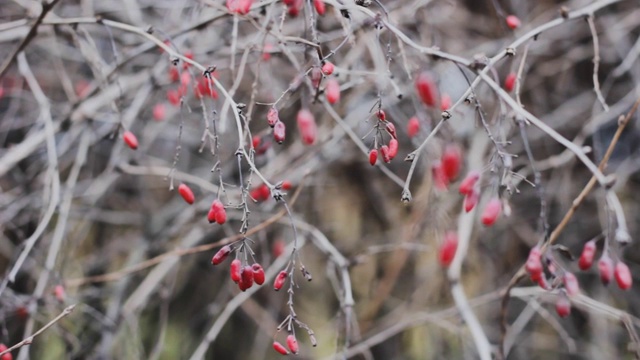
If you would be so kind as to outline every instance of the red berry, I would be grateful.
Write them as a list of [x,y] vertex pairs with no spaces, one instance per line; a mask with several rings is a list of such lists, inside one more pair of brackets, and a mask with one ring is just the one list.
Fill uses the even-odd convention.
[[380,109],[379,109],[376,114],[377,118],[381,121],[385,121],[386,119],[386,114],[384,110]]
[[458,244],[458,238],[456,232],[446,232],[444,240],[439,249],[438,258],[442,266],[447,267],[451,264],[456,252]]
[[283,345],[276,341],[274,341],[273,346],[274,350],[283,355],[288,355],[289,353],[289,352]]
[[293,354],[297,354],[299,350],[299,346],[297,340],[293,334],[289,334],[286,339],[287,345]]
[[218,265],[224,261],[228,256],[231,252],[232,248],[228,245],[226,245],[219,249],[216,253],[212,258],[211,263],[214,265]]
[[191,76],[189,72],[187,71],[185,71],[181,74],[180,79],[181,85],[185,87],[189,85],[191,81]]
[[301,109],[297,115],[297,122],[298,128],[302,137],[303,142],[308,145],[312,145],[315,141],[317,137],[317,126],[313,114],[307,109]]
[[318,87],[322,78],[322,72],[321,68],[317,67],[313,67],[310,73],[310,76],[313,87],[316,88]]
[[462,194],[466,195],[471,193],[474,191],[474,187],[477,181],[478,181],[480,177],[480,173],[476,171],[470,171],[462,181],[460,185],[459,190],[460,194]]
[[537,246],[531,249],[526,263],[525,268],[532,278],[536,278],[542,274],[543,270],[541,259],[541,253],[540,248]]
[[479,191],[473,190],[471,192],[466,195],[465,194],[464,203],[464,208],[467,213],[471,211],[477,205],[480,196]]
[[397,139],[397,134],[396,129],[394,124],[390,122],[387,122],[385,127],[387,132],[393,137],[391,138]]
[[449,95],[445,93],[442,95],[440,107],[442,111],[444,111],[448,110],[451,106],[451,99]]
[[566,291],[569,296],[574,296],[578,294],[579,292],[579,286],[578,281],[574,274],[569,272],[568,272],[564,274],[563,280],[565,288]]
[[448,179],[450,181],[457,177],[461,166],[461,153],[460,148],[456,145],[452,144],[447,146],[443,154],[441,159],[443,170],[445,175]]
[[138,141],[135,135],[130,131],[125,131],[123,134],[123,139],[126,145],[130,147],[131,149],[136,150],[138,147]]
[[230,269],[230,276],[233,281],[237,283],[239,283],[241,279],[241,267],[242,265],[240,260],[239,259],[235,259],[231,262]]
[[504,87],[507,92],[510,92],[514,89],[517,77],[516,73],[512,73],[514,72],[510,73],[509,73],[505,79],[504,83]]
[[[9,352],[7,353],[6,353],[0,357],[0,360],[13,360],[13,357],[11,353]],[[0,344],[0,352],[6,351],[9,348],[4,344]]]
[[288,275],[286,271],[283,270],[277,275],[275,280],[274,283],[274,290],[279,291],[283,286],[285,282]]
[[376,149],[371,149],[369,153],[369,163],[373,166],[376,164],[378,156],[378,150]]
[[629,269],[627,265],[622,262],[618,262],[615,267],[615,271],[614,273],[616,281],[621,290],[627,290],[631,288],[632,284],[632,277]]
[[261,201],[268,200],[271,194],[269,187],[265,184],[262,184],[256,191],[256,196],[257,194],[256,200]]
[[254,281],[253,274],[253,270],[251,266],[248,265],[243,268],[242,268],[240,276],[241,276],[241,279],[238,285],[242,291],[244,291],[249,288],[252,287]]
[[[327,61],[322,67],[321,69],[323,74],[327,75],[327,76],[331,75],[334,71],[335,67],[333,63]],[[318,0],[313,0],[316,1]]]
[[282,144],[283,143],[285,139],[285,135],[286,131],[284,122],[278,121],[274,125],[273,129],[273,133],[274,139],[278,144]]
[[219,96],[216,90],[212,86],[210,79],[206,78],[207,77],[203,77],[199,79],[194,91],[195,95],[198,99],[206,95],[216,100]]
[[322,16],[323,15],[325,14],[325,3],[321,0],[314,0],[314,6],[318,14]]
[[517,16],[513,15],[510,15],[506,17],[506,23],[509,28],[513,30],[519,27],[520,27],[521,23],[519,18]]
[[259,146],[261,142],[261,137],[258,135],[256,135],[252,137],[252,147],[255,149],[257,149]]
[[327,100],[330,104],[334,104],[340,101],[340,86],[338,82],[335,78],[332,78],[326,81],[325,93]]
[[380,153],[382,156],[383,161],[386,163],[390,163],[391,160],[389,147],[386,145],[384,145],[380,147]]
[[195,200],[195,197],[193,192],[190,188],[190,187],[185,184],[181,184],[178,188],[179,193],[185,201],[189,204],[193,204]]
[[489,226],[493,225],[499,216],[501,212],[501,203],[499,198],[492,198],[487,204],[485,208],[481,217],[481,221],[485,226]]
[[391,160],[396,157],[397,153],[398,153],[399,145],[398,140],[394,138],[395,139],[391,139],[389,143],[389,156]]
[[415,115],[414,117],[410,118],[407,124],[407,133],[409,137],[409,138],[413,138],[416,134],[417,135],[420,129],[420,125],[419,120]]
[[180,77],[178,68],[174,66],[171,66],[169,69],[169,78],[171,82],[175,82],[179,80]]
[[594,259],[596,248],[595,241],[591,240],[584,245],[583,250],[578,263],[581,270],[588,270],[592,265]]
[[175,106],[178,106],[180,103],[181,99],[181,95],[180,91],[173,89],[171,89],[167,91],[167,98],[170,103]]
[[418,75],[415,83],[416,89],[420,98],[425,105],[430,106],[435,106],[438,101],[438,91],[434,81],[432,77],[429,73],[425,71]]
[[569,300],[566,296],[559,296],[555,305],[557,314],[561,317],[564,318],[570,315],[571,309],[571,304]]
[[[190,60],[193,60],[194,58],[194,54],[191,50],[187,50],[184,54],[184,57]],[[184,61],[182,65],[183,69],[187,69],[191,64],[187,63],[189,62]]]
[[265,279],[265,274],[263,269],[261,265],[256,263],[252,265],[253,277],[254,280],[256,284],[261,285],[264,283]]
[[[65,298],[65,288],[61,285],[56,285],[53,290],[53,293],[56,299],[60,302],[64,302]],[[5,350],[0,350],[0,351],[4,351]],[[2,360],[1,356],[0,359],[1,360]]]
[[224,206],[221,210],[216,213],[216,215],[215,219],[217,223],[221,225],[225,223],[227,218],[227,214],[225,209]]
[[210,208],[207,215],[207,219],[209,223],[213,223],[216,222],[216,218],[217,212],[212,208]]
[[608,255],[604,254],[603,255],[598,262],[598,266],[601,280],[604,285],[608,285],[611,280],[611,278],[613,271],[613,264],[611,259]]
[[446,190],[449,184],[449,180],[444,171],[444,169],[441,161],[438,161],[432,165],[432,174],[435,188],[439,190]]
[[252,0],[227,0],[226,2],[226,6],[228,10],[232,13],[234,13],[244,15],[248,13],[249,13],[251,5],[252,5]]
[[162,103],[158,103],[156,104],[155,104],[152,111],[154,120],[159,121],[163,120],[165,117],[166,113],[166,109],[164,104]]
[[291,189],[293,185],[292,185],[291,181],[287,180],[286,180],[282,182],[282,184],[281,188],[284,190],[289,190]]
[[269,126],[273,128],[275,125],[279,120],[278,112],[277,109],[272,107],[273,108],[270,108],[267,114],[267,119]]

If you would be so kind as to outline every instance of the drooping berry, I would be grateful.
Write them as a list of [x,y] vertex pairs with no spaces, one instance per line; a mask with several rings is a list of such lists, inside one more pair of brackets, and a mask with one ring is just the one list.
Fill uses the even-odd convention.
[[261,265],[257,263],[252,264],[253,278],[256,284],[261,285],[264,283],[265,279],[265,274],[263,269]]
[[502,205],[499,198],[492,198],[485,207],[481,217],[481,221],[485,226],[489,226],[493,225],[499,216],[501,212]]
[[380,153],[384,162],[386,163],[390,163],[391,159],[389,149],[390,148],[386,145],[382,145],[380,148]]
[[178,190],[179,193],[185,201],[189,204],[193,204],[195,200],[195,197],[193,192],[188,185],[184,184],[180,184],[182,185],[179,185]]
[[240,275],[241,279],[238,285],[239,285],[240,290],[244,291],[252,287],[254,281],[253,274],[253,270],[251,266],[247,265],[247,266],[243,267]]
[[321,68],[317,67],[313,67],[310,73],[311,82],[313,87],[316,88],[318,87],[322,79],[323,74]]
[[173,89],[171,89],[167,91],[167,99],[172,105],[177,106],[180,104],[181,98],[181,94],[179,90]]
[[270,108],[267,114],[267,119],[269,126],[273,128],[275,125],[279,120],[278,111],[276,108],[272,107],[273,108]]
[[180,76],[180,82],[183,87],[185,87],[189,85],[191,81],[191,76],[189,72],[188,71],[184,71]]
[[446,147],[441,159],[443,170],[446,176],[450,181],[455,179],[458,175],[461,165],[461,161],[462,157],[460,149],[456,144],[451,144]]
[[166,114],[166,108],[164,104],[162,103],[158,103],[156,104],[155,104],[152,111],[154,120],[158,121],[162,121],[165,118]]
[[578,263],[581,270],[588,270],[592,266],[595,254],[596,249],[596,245],[595,241],[591,240],[584,245],[583,250],[579,259]]
[[314,6],[316,10],[316,11],[320,16],[324,15],[326,10],[324,1],[320,0],[314,0]]
[[376,164],[378,156],[378,150],[376,149],[371,149],[369,153],[369,163],[373,166]]
[[317,126],[313,114],[307,109],[301,109],[297,115],[297,122],[298,128],[302,137],[303,142],[308,145],[312,145],[316,141],[317,135]]
[[170,81],[172,82],[176,82],[178,81],[180,77],[178,68],[175,66],[171,66],[169,69],[169,73],[168,73]]
[[232,248],[228,245],[226,245],[219,249],[216,253],[212,258],[211,263],[214,265],[218,265],[224,261],[228,256],[231,252]]
[[410,139],[411,138],[412,138],[419,133],[420,128],[420,124],[419,119],[415,116],[410,118],[407,124],[407,133]]
[[380,109],[376,112],[376,114],[377,118],[381,121],[385,121],[386,119],[386,114],[384,110]]
[[327,61],[322,67],[321,69],[323,74],[328,76],[332,74],[333,74],[335,67],[333,63]]
[[282,270],[284,271],[279,272],[279,273],[276,277],[274,283],[274,290],[279,291],[283,286],[285,282],[288,275],[286,271]]
[[455,256],[458,244],[458,237],[455,232],[451,231],[446,233],[444,240],[439,249],[438,257],[440,264],[444,267],[448,267],[451,263]]
[[541,259],[541,249],[537,246],[531,249],[525,266],[526,271],[529,273],[532,279],[536,278],[542,274],[543,270]]
[[506,23],[509,28],[513,30],[519,27],[520,27],[521,23],[520,19],[517,16],[513,15],[508,15],[506,18]]
[[605,285],[608,285],[611,280],[613,273],[613,263],[611,259],[607,254],[603,254],[598,263],[598,270],[599,268],[601,282]]
[[563,280],[565,288],[566,291],[569,296],[574,296],[578,294],[579,292],[579,286],[578,281],[574,274],[567,271],[563,277]]
[[138,143],[137,137],[130,131],[125,131],[123,134],[123,139],[126,145],[132,149],[135,150],[137,149],[139,144]]
[[392,161],[396,156],[398,152],[399,146],[398,140],[394,138],[389,141],[389,156]]
[[480,194],[478,190],[472,190],[471,192],[466,195],[465,194],[464,203],[464,208],[467,213],[471,211],[477,204],[479,200],[480,196]]
[[569,299],[565,296],[560,295],[558,298],[555,305],[557,314],[562,318],[564,318],[570,315],[571,309],[571,304]]
[[334,78],[330,78],[326,83],[325,89],[325,93],[327,100],[330,104],[335,104],[339,102],[340,100],[340,86],[338,80]]
[[466,195],[469,194],[474,191],[474,187],[476,183],[480,178],[480,174],[478,171],[472,170],[465,177],[460,184],[459,190],[460,194]]
[[242,265],[241,260],[237,259],[235,259],[231,262],[230,267],[230,276],[232,280],[236,283],[239,283],[241,279],[241,269]]
[[274,341],[273,346],[274,350],[283,355],[288,355],[289,353],[289,352],[285,347],[285,346],[276,341]]
[[504,87],[507,92],[511,92],[514,89],[517,77],[516,73],[512,72],[513,73],[509,73],[505,79],[504,83]]
[[208,221],[211,223],[216,222],[223,225],[226,221],[226,211],[223,204],[219,199],[215,199],[212,204],[208,214]]
[[274,125],[273,129],[273,133],[274,139],[278,144],[282,144],[283,143],[285,139],[285,135],[286,131],[284,122],[278,121]]
[[435,106],[438,101],[439,96],[437,87],[432,77],[429,73],[425,71],[418,75],[416,79],[415,85],[418,94],[423,103],[428,106]]
[[293,354],[297,354],[299,351],[299,346],[297,340],[293,334],[289,334],[286,340],[288,348],[290,349]]
[[385,126],[386,131],[390,134],[393,139],[397,139],[397,134],[396,129],[394,124],[390,122],[387,122]]
[[255,150],[256,149],[259,147],[262,140],[260,136],[258,135],[254,135],[252,138],[252,146]]
[[631,273],[628,266],[624,262],[619,261],[616,265],[614,275],[619,288],[623,290],[627,290],[631,288],[632,284],[632,278]]

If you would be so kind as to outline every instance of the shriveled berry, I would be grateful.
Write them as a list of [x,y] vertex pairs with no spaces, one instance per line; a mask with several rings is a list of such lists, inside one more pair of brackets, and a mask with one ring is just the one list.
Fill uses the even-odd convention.
[[[332,74],[333,74],[335,67],[333,63],[327,61],[322,67],[321,69],[323,74],[328,76]],[[315,1],[317,0],[313,0]]]
[[289,353],[289,352],[285,347],[285,346],[276,341],[274,341],[273,346],[274,350],[283,355],[288,355]]
[[278,144],[282,144],[283,143],[285,139],[285,135],[286,131],[284,122],[278,121],[274,125],[273,129],[273,133],[274,139]]
[[288,275],[286,271],[282,270],[284,271],[279,272],[279,273],[276,277],[274,283],[274,290],[279,291],[283,286],[285,282]]
[[195,197],[193,192],[188,185],[184,184],[180,184],[178,188],[179,193],[185,201],[189,204],[193,204],[195,200]]
[[340,100],[340,86],[338,80],[334,78],[331,78],[327,80],[325,88],[325,93],[327,100],[330,104],[335,104],[339,102]]
[[289,334],[286,340],[288,348],[290,349],[293,354],[297,354],[299,351],[299,346],[297,340],[293,334]]
[[316,141],[317,135],[317,126],[313,114],[307,109],[301,109],[297,115],[297,122],[298,128],[302,137],[303,142],[308,145],[312,145]]
[[446,147],[441,159],[443,170],[446,176],[450,181],[455,179],[458,175],[461,165],[462,155],[459,147],[455,144],[451,144]]
[[407,133],[410,139],[411,138],[412,138],[419,133],[420,128],[420,124],[419,119],[415,116],[410,118],[407,124]]
[[611,259],[608,255],[604,254],[600,259],[598,263],[598,267],[600,274],[600,279],[604,285],[608,285],[611,280],[613,273],[613,263]]
[[231,246],[227,245],[226,245],[219,249],[213,257],[211,261],[212,265],[218,265],[224,261],[228,256],[231,252]]
[[138,141],[136,136],[130,131],[125,131],[123,134],[123,139],[126,145],[135,151],[138,147]]
[[564,318],[570,315],[571,309],[571,304],[569,299],[565,296],[559,296],[557,300],[555,305],[557,314],[561,317]]
[[578,263],[581,270],[588,270],[592,266],[595,254],[596,249],[596,245],[595,241],[591,240],[584,245],[583,250],[579,259]]
[[444,240],[439,249],[438,257],[440,264],[444,267],[448,267],[451,263],[455,256],[458,244],[458,237],[455,232],[451,231],[446,233]]
[[506,23],[509,28],[513,30],[519,27],[520,27],[521,23],[520,19],[517,16],[513,15],[508,15],[506,18]]
[[241,260],[237,259],[235,259],[231,262],[230,267],[230,276],[233,281],[237,283],[239,283],[241,279],[241,269],[242,265]]
[[378,158],[378,150],[376,149],[371,149],[369,153],[369,162],[373,167],[376,163]]
[[474,187],[476,183],[480,178],[480,173],[477,171],[473,171],[472,169],[465,177],[460,184],[459,190],[460,194],[464,194],[465,195],[470,193],[474,191]]
[[397,155],[399,147],[399,144],[397,139],[394,138],[389,141],[389,156],[392,161]]
[[481,219],[482,223],[486,226],[490,226],[493,225],[501,213],[502,205],[499,198],[492,198],[487,204],[482,214]]
[[415,82],[416,89],[419,96],[423,103],[428,106],[435,106],[438,101],[439,96],[437,87],[432,77],[429,73],[425,71],[418,75]]
[[628,266],[624,263],[620,261],[616,264],[615,269],[614,275],[619,288],[623,290],[627,290],[631,288],[632,284],[632,278],[631,273]]
[[390,163],[391,159],[389,151],[389,147],[386,145],[382,145],[380,148],[380,153],[382,156],[383,161],[386,163]]
[[267,114],[267,120],[270,127],[274,127],[275,125],[279,120],[278,110],[277,109],[272,107],[273,108],[270,108]]
[[578,294],[579,292],[579,286],[578,281],[577,279],[573,273],[567,272],[563,277],[564,286],[566,291],[569,296],[574,296]]
[[253,278],[256,284],[261,285],[264,283],[265,279],[265,274],[263,269],[261,265],[256,263],[252,264]]
[[517,77],[516,73],[512,72],[513,73],[509,73],[505,79],[504,84],[504,88],[507,92],[511,92],[514,89]]

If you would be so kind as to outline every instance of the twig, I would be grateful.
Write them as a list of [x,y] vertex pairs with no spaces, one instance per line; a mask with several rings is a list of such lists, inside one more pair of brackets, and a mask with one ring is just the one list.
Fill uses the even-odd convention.
[[596,29],[594,19],[594,15],[590,14],[587,18],[587,20],[593,39],[594,52],[593,61],[594,68],[593,69],[593,76],[594,90],[600,103],[601,103],[605,111],[609,111],[609,108],[603,95],[601,91],[598,76],[600,60],[599,50],[599,40]]

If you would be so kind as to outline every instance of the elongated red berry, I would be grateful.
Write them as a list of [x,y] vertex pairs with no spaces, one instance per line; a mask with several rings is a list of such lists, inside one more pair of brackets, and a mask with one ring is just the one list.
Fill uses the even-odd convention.
[[231,252],[231,246],[227,245],[226,245],[219,249],[213,257],[211,261],[212,265],[218,265],[224,261],[228,256]]
[[275,280],[274,283],[274,290],[279,291],[283,286],[285,282],[288,275],[286,271],[283,270],[277,275]]
[[240,289],[243,291],[252,287],[254,281],[253,274],[253,270],[251,266],[247,265],[248,266],[243,267],[240,274],[241,278],[239,285]]
[[464,207],[466,213],[470,212],[477,204],[479,200],[480,196],[480,194],[478,190],[472,190],[471,192],[466,195],[465,194],[464,203]]
[[254,135],[252,138],[252,147],[255,149],[257,149],[260,145],[262,139],[261,138],[259,135]]
[[[53,290],[54,297],[60,302],[64,302],[66,296],[65,294],[65,290],[64,286],[59,284],[60,285],[56,285]],[[1,358],[0,356],[0,360],[3,360],[2,356]],[[0,349],[0,353],[2,351],[5,351]]]
[[217,223],[221,225],[225,223],[227,218],[226,208],[225,210],[224,206],[221,210],[216,213],[216,215],[215,219]]
[[290,190],[292,187],[293,186],[291,181],[287,180],[286,180],[282,182],[282,184],[281,188],[284,190]]
[[326,10],[324,1],[320,0],[314,0],[314,6],[315,8],[317,13],[322,16],[323,15],[325,14],[325,10]]
[[152,111],[154,120],[158,121],[162,121],[165,117],[166,113],[166,108],[164,104],[162,103],[158,103],[156,104],[155,104]]
[[611,280],[613,273],[613,263],[611,259],[607,254],[603,254],[598,263],[598,270],[599,268],[601,282],[605,285],[608,285]]
[[[333,63],[327,61],[322,67],[321,69],[323,74],[328,76],[332,74],[333,74],[335,67]],[[313,0],[315,1],[317,0]]]
[[443,94],[441,98],[441,102],[440,107],[442,111],[444,111],[448,110],[451,106],[451,98],[448,94],[444,93]]
[[279,120],[278,110],[277,109],[272,107],[273,108],[270,108],[267,114],[267,119],[269,126],[273,128],[275,125]]
[[505,79],[504,84],[504,88],[507,92],[511,92],[514,89],[517,77],[516,73],[512,73],[514,72],[510,73],[509,73]]
[[619,261],[616,265],[614,275],[619,288],[623,290],[627,290],[631,288],[632,284],[632,278],[631,273],[628,266],[624,262]]
[[325,93],[327,100],[330,104],[335,104],[339,102],[340,100],[340,86],[338,80],[334,78],[330,78],[326,83],[325,89]]
[[189,204],[193,204],[195,200],[195,197],[193,192],[188,185],[184,184],[180,184],[182,185],[179,185],[178,190],[179,193],[185,201]]
[[217,200],[214,200],[212,204],[208,215],[208,219],[210,223],[214,222],[214,221],[220,224],[224,224],[226,221],[226,211],[224,207],[224,206],[220,200],[216,199]]
[[509,28],[513,30],[519,27],[520,27],[521,23],[520,19],[517,16],[513,15],[508,15],[506,18],[506,23]]
[[[6,353],[0,357],[0,360],[13,360],[13,357],[11,353],[9,352],[7,353]],[[0,344],[0,352],[6,351],[9,348],[4,344]]]
[[441,161],[436,161],[432,166],[432,174],[435,188],[439,190],[447,190],[449,184],[449,180],[444,171],[444,169]]
[[235,259],[231,262],[230,267],[230,276],[233,281],[237,283],[239,283],[241,279],[241,269],[242,265],[241,260],[237,259]]
[[376,163],[378,158],[378,150],[376,149],[371,149],[369,153],[369,162],[373,167]]
[[451,144],[446,147],[441,159],[443,170],[445,175],[450,181],[455,179],[458,175],[461,165],[462,155],[459,147],[455,144]]
[[455,232],[451,231],[446,233],[444,240],[439,249],[438,257],[440,264],[444,267],[448,267],[451,263],[455,255],[457,249],[458,243],[458,237]]
[[417,76],[415,84],[417,92],[420,98],[425,105],[430,106],[435,106],[438,101],[439,96],[437,87],[431,75],[427,72],[423,72]]
[[465,177],[460,184],[459,190],[460,194],[466,195],[474,191],[474,187],[476,183],[480,178],[480,173],[477,171],[473,171],[472,169]]
[[175,66],[171,66],[169,69],[169,78],[171,82],[176,82],[179,80],[180,76],[178,68]]
[[316,141],[317,135],[317,126],[313,114],[307,109],[301,109],[297,115],[297,124],[304,144],[311,145]]
[[297,354],[299,351],[299,346],[297,340],[293,334],[289,334],[291,335],[288,335],[286,340],[288,348],[290,349],[293,354]]
[[579,292],[579,286],[578,281],[574,274],[567,271],[563,277],[563,280],[565,288],[566,291],[569,296],[574,296],[578,294]]
[[185,87],[190,84],[191,80],[191,76],[189,72],[188,71],[184,71],[180,76],[180,81],[181,85]]
[[123,139],[126,145],[135,151],[138,147],[138,141],[136,136],[130,131],[125,131],[123,134]]
[[261,265],[257,263],[252,264],[253,278],[256,284],[261,285],[264,283],[265,279],[265,274],[263,269]]
[[494,224],[501,212],[502,205],[499,198],[492,198],[486,205],[481,218],[482,223],[486,226],[490,226]]
[[420,129],[420,124],[419,119],[415,116],[410,118],[407,124],[407,135],[411,138],[412,138],[418,134]]
[[274,341],[273,346],[274,350],[283,355],[288,355],[289,353],[289,352],[285,347],[285,346],[276,341]]
[[205,96],[208,96],[216,100],[219,96],[218,93],[212,86],[212,81],[206,77],[203,77],[199,79],[194,91],[195,96],[199,99]]
[[397,155],[399,147],[399,144],[397,139],[394,138],[389,141],[389,156],[392,161]]
[[561,317],[564,318],[570,315],[571,309],[571,304],[569,299],[565,296],[560,295],[558,298],[555,305],[557,314]]
[[167,99],[172,105],[177,106],[180,104],[181,96],[181,92],[175,89],[171,89],[167,91]]
[[278,121],[277,121],[273,128],[273,133],[274,139],[278,144],[282,144],[283,143],[285,139],[285,135],[286,131],[284,122]]
[[317,67],[313,67],[311,71],[310,76],[313,88],[317,88],[319,86],[320,82],[322,79],[322,72],[321,68]]
[[382,145],[380,148],[380,153],[384,162],[386,163],[390,163],[391,159],[389,151],[389,147],[386,145]]
[[390,122],[387,122],[385,126],[386,131],[391,135],[393,139],[397,139],[397,134],[396,129],[394,124]]
[[376,114],[377,118],[381,121],[385,121],[386,119],[386,114],[384,110],[380,109],[379,109]]
[[537,246],[531,249],[526,263],[525,268],[532,278],[536,277],[543,273],[543,269],[541,259],[541,249]]
[[595,241],[591,240],[584,245],[583,250],[579,259],[578,263],[581,270],[588,270],[592,266],[595,254],[596,249],[596,245]]

